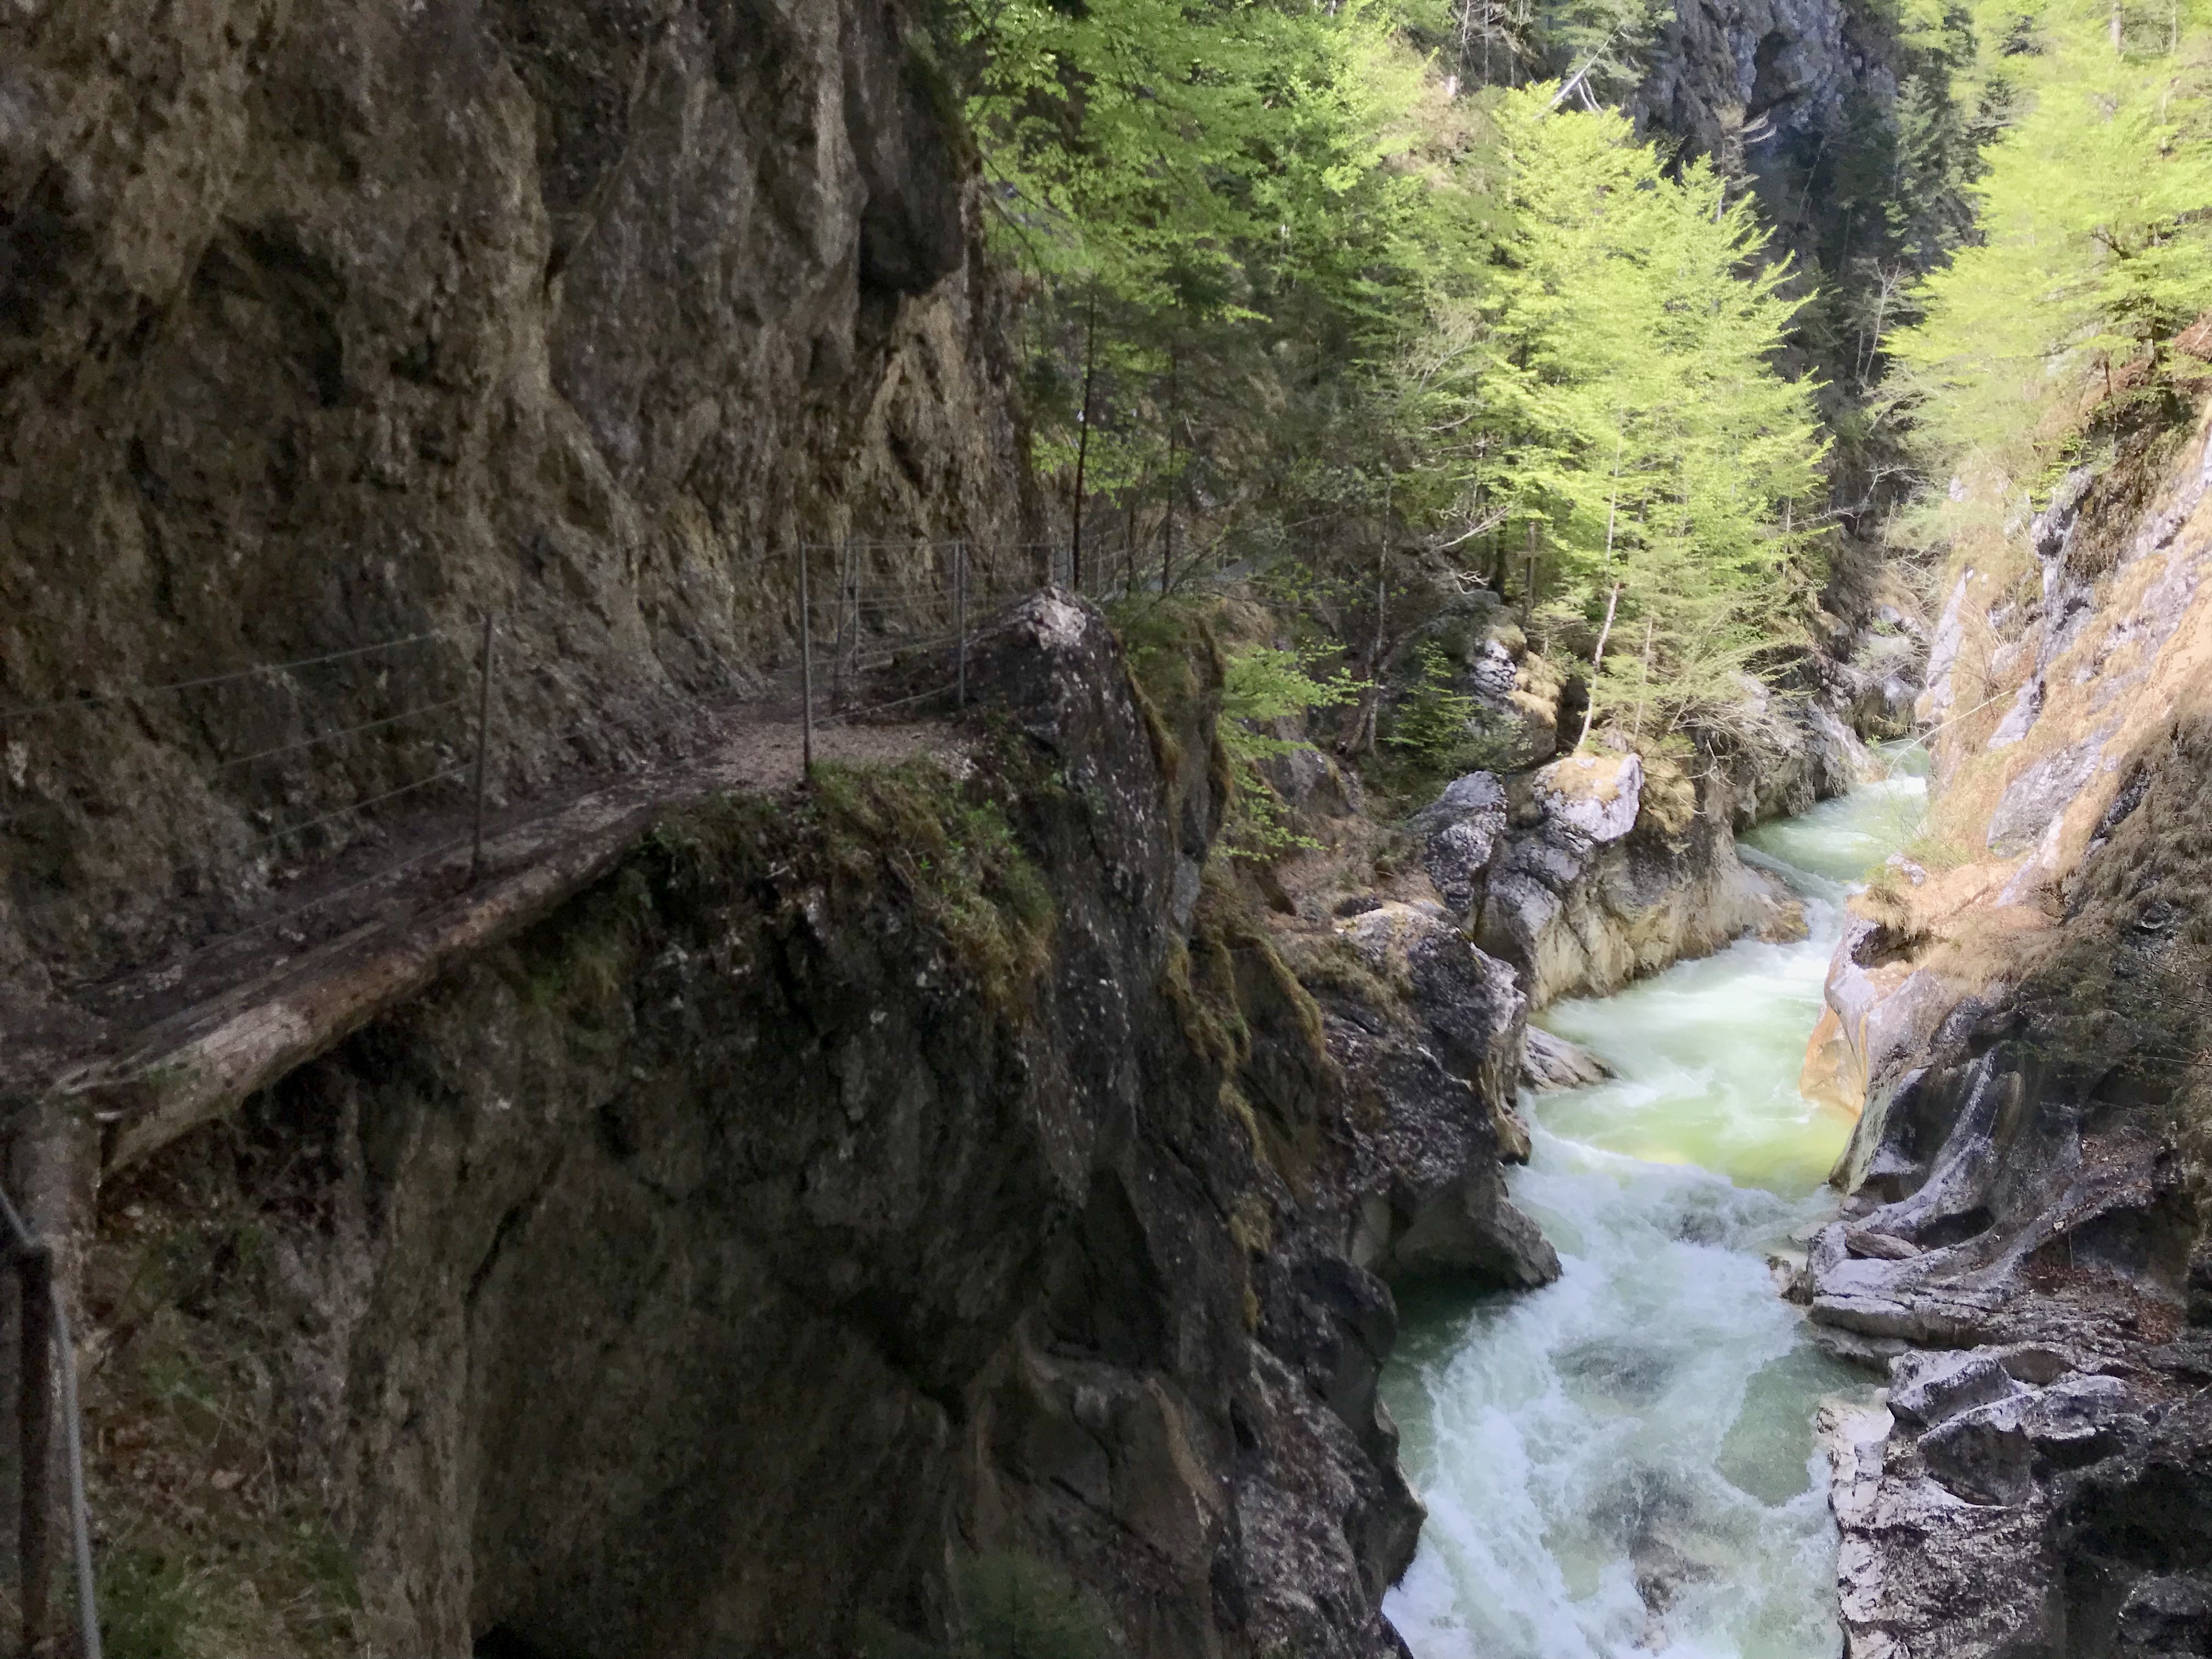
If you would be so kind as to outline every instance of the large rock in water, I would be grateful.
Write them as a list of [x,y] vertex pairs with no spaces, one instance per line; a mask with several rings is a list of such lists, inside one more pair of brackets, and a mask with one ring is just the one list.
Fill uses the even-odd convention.
[[[1796,902],[1784,890],[1736,858],[1725,801],[1699,799],[1692,811],[1671,799],[1665,812],[1645,809],[1646,779],[1638,756],[1569,757],[1510,782],[1502,836],[1493,843],[1479,884],[1470,873],[1455,880],[1449,894],[1470,896],[1464,919],[1483,950],[1516,968],[1532,1006],[1540,1007],[1564,996],[1607,994],[1642,975],[1718,948],[1748,931],[1784,937],[1802,926]],[[1460,856],[1449,834],[1468,835],[1440,801],[1415,821],[1430,826],[1426,844],[1431,872]]]
[[1539,1091],[1558,1091],[1594,1085],[1615,1075],[1598,1057],[1577,1044],[1531,1024],[1526,1033],[1520,1078],[1525,1085]]
[[1352,1205],[1351,1253],[1354,1261],[1388,1279],[1443,1278],[1498,1288],[1531,1288],[1559,1276],[1557,1254],[1506,1194],[1503,1165],[1529,1156],[1528,1132],[1513,1109],[1528,1007],[1509,968],[1478,951],[1434,908],[1389,902],[1350,919],[1340,930],[1377,983],[1399,994],[1379,996],[1340,980],[1320,991],[1330,1051],[1366,1108],[1356,1115],[1358,1152],[1346,1186]]

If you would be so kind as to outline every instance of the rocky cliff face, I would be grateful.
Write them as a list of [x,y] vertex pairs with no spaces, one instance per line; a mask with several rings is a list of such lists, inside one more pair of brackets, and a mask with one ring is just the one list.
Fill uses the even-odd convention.
[[1828,1018],[1808,1066],[1869,1103],[1843,1170],[1846,1217],[1817,1242],[1806,1287],[1814,1315],[1846,1347],[1891,1367],[1887,1413],[1845,1425],[1838,1444],[1846,1616],[1855,1652],[1976,1655],[2201,1652],[2212,1628],[2212,1585],[2201,1540],[2212,1444],[2196,1401],[2211,1371],[2204,1229],[2208,940],[2212,942],[2212,880],[2203,835],[2212,732],[2205,656],[2212,635],[2212,458],[2203,423],[2155,446],[2136,442],[2101,473],[2076,473],[2021,538],[2013,562],[1990,547],[1957,575],[1942,619],[1923,715],[1939,721],[1934,832],[1868,896],[1830,974]]
[[[1291,964],[1205,866],[1221,807],[1206,653],[1190,652],[1178,695],[1141,702],[1096,613],[1052,595],[1032,602],[976,669],[987,715],[963,738],[963,769],[832,773],[811,800],[738,799],[664,821],[612,876],[535,929],[103,1192],[88,1312],[115,1348],[97,1383],[102,1433],[144,1435],[130,1406],[184,1352],[279,1419],[270,1481],[334,1516],[363,1600],[356,1647],[394,1654],[910,1651],[984,1622],[994,1572],[1127,1650],[1159,1656],[1395,1653],[1378,1599],[1410,1557],[1419,1518],[1374,1387],[1395,1317],[1376,1270],[1528,1285],[1557,1270],[1547,1249],[1504,1200],[1498,1162],[1524,1150],[1509,1103],[1524,1006],[1504,969],[1425,918],[1371,923]],[[174,1300],[142,1264],[225,1226],[256,1242],[210,1251],[208,1278]]]
[[1870,100],[1886,111],[1898,91],[1887,40],[1879,24],[1838,0],[1729,0],[1729,4],[1679,5],[1661,26],[1647,55],[1649,68],[1634,100],[1643,122],[1678,137],[1726,172],[1747,173],[1761,189],[1771,222],[1790,232],[1802,229],[1808,203],[1784,201],[1784,187],[1816,162],[1824,142],[1839,137],[1855,101]]
[[0,966],[21,992],[254,896],[290,860],[364,833],[350,817],[273,848],[267,832],[422,777],[462,752],[469,713],[458,704],[335,744],[292,748],[275,773],[238,758],[459,696],[471,683],[476,617],[497,612],[504,638],[502,793],[650,753],[694,698],[750,684],[789,639],[798,541],[847,533],[1017,540],[1025,490],[957,125],[897,4],[709,0],[615,5],[220,3],[182,12],[100,0],[11,8],[0,31],[0,708],[431,635],[404,649],[169,696],[7,720],[0,779]]
[[1565,996],[1606,994],[1677,961],[1709,954],[1749,932],[1772,937],[1802,936],[1802,916],[1787,889],[1738,860],[1729,825],[1730,787],[1716,775],[1701,790],[1672,767],[1651,779],[1636,753],[1607,753],[1557,760],[1525,774],[1474,773],[1458,780],[1409,821],[1425,868],[1445,911],[1488,953],[1513,969],[1531,1005],[1539,1008]]
[[[1802,924],[1788,890],[1737,858],[1734,833],[1769,817],[1801,812],[1851,787],[1873,765],[1834,686],[1776,692],[1747,678],[1741,736],[1723,750],[1699,750],[1693,779],[1681,763],[1613,749],[1561,758],[1579,732],[1582,682],[1532,649],[1522,630],[1486,592],[1471,597],[1402,651],[1400,669],[1410,679],[1431,649],[1449,665],[1450,690],[1468,700],[1468,746],[1490,766],[1457,779],[1407,821],[1437,900],[1486,951],[1511,967],[1534,1008],[1572,995],[1604,995],[1677,961],[1707,955],[1748,933],[1791,937]],[[1297,801],[1327,793],[1318,780],[1285,776],[1285,794]],[[1851,670],[1821,658],[1811,667],[1847,678]]]

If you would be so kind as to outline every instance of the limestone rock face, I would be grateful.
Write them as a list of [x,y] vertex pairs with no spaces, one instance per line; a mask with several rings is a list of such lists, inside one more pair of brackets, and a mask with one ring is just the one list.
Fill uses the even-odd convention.
[[1630,753],[1624,756],[1575,757],[1554,762],[1537,770],[1530,782],[1540,811],[1547,817],[1598,847],[1622,839],[1633,828],[1638,817],[1643,780],[1641,758]]
[[1506,614],[1496,592],[1479,588],[1450,602],[1438,621],[1402,646],[1394,664],[1394,676],[1407,684],[1423,673],[1429,650],[1439,649],[1448,668],[1448,689],[1473,701],[1466,732],[1485,765],[1504,770],[1525,769],[1549,761],[1558,750],[1562,685],[1554,667],[1532,649],[1522,629]]
[[1709,953],[1747,932],[1801,927],[1795,901],[1776,884],[1735,856],[1723,786],[1711,781],[1704,804],[1670,816],[1644,810],[1644,772],[1633,754],[1556,761],[1525,780],[1504,842],[1492,855],[1482,901],[1468,921],[1481,948],[1516,968],[1532,1006],[1540,1007],[1568,995],[1603,994],[1678,960]]
[[1367,996],[1340,982],[1321,992],[1331,1053],[1369,1109],[1361,1114],[1358,1151],[1348,1182],[1352,1256],[1386,1279],[1443,1278],[1502,1288],[1531,1288],[1559,1276],[1559,1258],[1534,1225],[1505,1195],[1503,1164],[1528,1157],[1528,1131],[1513,1109],[1528,1006],[1509,968],[1474,948],[1448,919],[1412,905],[1388,903],[1350,919],[1340,932],[1378,982],[1402,988],[1400,997]]
[[1852,14],[1836,0],[1733,0],[1721,7],[1681,8],[1662,28],[1638,102],[1649,121],[1694,141],[1704,154],[1741,160],[1784,149],[1791,139],[1814,137],[1842,119],[1844,100],[1867,75],[1864,43],[1851,39]]
[[1852,1655],[2026,1656],[2201,1651],[2212,1626],[2212,1572],[2197,1534],[2212,1504],[2212,1423],[2201,1401],[2212,1367],[2212,1258],[2203,1206],[2205,1105],[2190,1061],[2212,1032],[2200,953],[2212,877],[2200,835],[2212,757],[2207,614],[2212,594],[2212,448],[2203,422],[2178,451],[2123,456],[2108,476],[2077,469],[2022,534],[2043,580],[2026,595],[1967,569],[1954,580],[1938,624],[1923,715],[1945,721],[1934,743],[1938,801],[1972,861],[1899,884],[1849,928],[1827,982],[1829,1016],[1808,1065],[1863,1097],[1866,1109],[1835,1179],[1848,1190],[1842,1219],[1814,1239],[1806,1270],[1812,1318],[1841,1353],[1889,1367],[1888,1412],[1835,1440],[1845,1623]]
[[1422,863],[1449,912],[1462,918],[1474,912],[1481,902],[1491,866],[1505,837],[1507,793],[1496,775],[1480,771],[1462,777],[1448,786],[1437,800],[1414,815],[1408,825],[1422,840]]
[[[0,859],[70,893],[90,930],[32,908],[13,918],[51,957],[91,958],[267,881],[264,832],[425,775],[466,739],[477,618],[495,611],[503,634],[501,793],[649,755],[694,697],[744,688],[787,648],[801,540],[850,533],[1018,541],[1025,492],[966,166],[897,3],[790,4],[780,0],[286,5],[249,0],[154,15],[135,0],[12,7],[0,22],[0,702],[14,706],[416,638],[407,650],[132,708],[13,726]],[[441,702],[423,717],[291,757],[280,779],[222,765],[240,755]]]
[[1531,1024],[1526,1034],[1521,1077],[1525,1085],[1540,1091],[1588,1086],[1605,1080],[1614,1075],[1598,1057],[1571,1042]]
[[[1204,696],[1159,743],[1097,611],[1048,593],[981,647],[971,686],[992,706],[967,780],[854,779],[810,799],[737,799],[664,823],[621,868],[563,909],[145,1168],[147,1204],[175,1181],[233,1194],[269,1218],[270,1249],[210,1291],[289,1310],[297,1339],[257,1358],[300,1418],[293,1458],[338,1519],[379,1643],[396,1653],[465,1653],[483,1638],[574,1656],[851,1651],[862,1619],[943,1644],[957,1625],[949,1574],[975,1558],[1028,1559],[1081,1591],[1122,1650],[1175,1659],[1280,1653],[1379,1659],[1401,1652],[1377,1609],[1411,1556],[1419,1518],[1374,1382],[1395,1333],[1389,1292],[1346,1253],[1360,1193],[1408,1195],[1414,1259],[1469,1267],[1498,1164],[1492,1090],[1510,1083],[1522,1009],[1507,975],[1441,927],[1380,946],[1396,972],[1434,988],[1431,1024],[1367,1037],[1437,1092],[1408,1091],[1370,1119],[1312,1003],[1258,940],[1191,898],[1223,808],[1204,757],[1212,710]],[[1503,1278],[1537,1259],[1534,1231],[1498,1244]]]

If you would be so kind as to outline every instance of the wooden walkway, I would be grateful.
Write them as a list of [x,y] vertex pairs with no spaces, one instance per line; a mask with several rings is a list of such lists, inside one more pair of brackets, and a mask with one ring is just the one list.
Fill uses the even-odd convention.
[[[332,893],[319,938],[293,946],[249,921],[233,943],[217,939],[195,953],[195,972],[161,968],[108,989],[102,1001],[118,1012],[85,1024],[88,1037],[24,1060],[31,1069],[8,1079],[8,1092],[46,1114],[97,1125],[100,1174],[133,1164],[238,1104],[426,988],[453,963],[525,928],[608,872],[667,811],[720,795],[793,791],[802,783],[799,720],[773,716],[727,718],[698,754],[533,813],[516,813],[486,839],[482,874],[470,883],[470,847],[453,841]],[[817,761],[879,764],[926,755],[956,762],[965,745],[949,723],[925,720],[817,727]]]

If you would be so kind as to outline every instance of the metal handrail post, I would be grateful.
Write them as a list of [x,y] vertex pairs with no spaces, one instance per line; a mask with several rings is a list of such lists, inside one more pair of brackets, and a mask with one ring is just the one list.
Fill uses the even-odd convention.
[[488,732],[491,698],[495,625],[492,613],[488,609],[483,618],[480,662],[479,705],[473,783],[474,805],[470,883],[474,884],[481,874],[487,773]]
[[808,544],[802,539],[799,549],[799,593],[801,614],[802,726],[803,775],[811,783],[814,775],[813,684],[811,653],[811,621],[809,572]]
[[22,1650],[25,1659],[33,1659],[48,1632],[52,1569],[53,1299],[51,1252],[41,1244],[18,1247],[15,1255],[20,1287],[21,1339],[18,1407],[20,1481],[19,1549]]
[[[79,1659],[101,1659],[102,1649],[91,1553],[79,1399],[72,1335],[62,1300],[54,1285],[52,1246],[33,1237],[3,1189],[0,1189],[0,1230],[5,1230],[7,1251],[23,1265],[24,1351],[28,1357],[34,1331],[46,1334],[45,1347],[59,1375],[77,1609]],[[39,1517],[25,1532],[36,1536],[40,1558],[25,1562],[24,1606],[27,1659],[31,1659],[44,1622],[50,1565],[44,1558],[48,1550],[51,1451],[52,1375],[44,1363],[27,1367],[23,1383],[38,1382],[35,1393],[27,1387],[18,1405],[28,1414],[34,1402],[49,1425],[35,1442],[29,1420],[23,1424],[23,1450],[40,1460],[25,1463],[27,1523],[33,1468],[41,1472],[35,1481],[42,1494]]]

